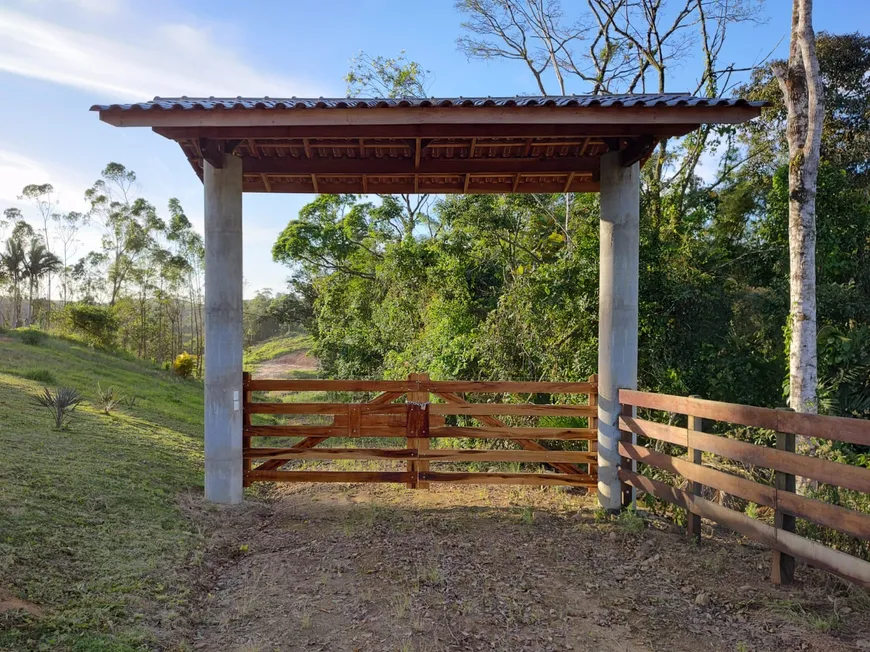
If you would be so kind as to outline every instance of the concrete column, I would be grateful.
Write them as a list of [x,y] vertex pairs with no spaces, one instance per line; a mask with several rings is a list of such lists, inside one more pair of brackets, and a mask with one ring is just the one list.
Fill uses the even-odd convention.
[[599,359],[598,364],[599,391],[598,418],[598,493],[600,506],[616,512],[621,506],[620,484],[617,478],[619,429],[617,425],[620,409],[617,392],[620,388],[637,389],[639,234],[639,167],[637,163],[627,168],[620,166],[620,152],[610,152],[601,157],[600,193]]
[[221,169],[204,162],[205,224],[205,497],[212,502],[232,504],[241,502],[243,497],[242,438],[242,416],[241,409],[243,338],[242,197],[242,161],[237,157],[225,153]]

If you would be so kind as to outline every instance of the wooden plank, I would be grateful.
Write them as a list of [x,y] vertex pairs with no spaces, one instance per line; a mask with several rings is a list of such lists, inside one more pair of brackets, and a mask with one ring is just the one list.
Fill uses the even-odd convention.
[[620,390],[620,402],[640,407],[684,414],[690,414],[700,417],[805,436],[846,442],[859,445],[870,446],[870,421],[861,419],[803,414],[788,411],[740,405],[694,398],[625,390]]
[[460,484],[505,484],[528,485],[550,485],[596,487],[596,480],[587,474],[551,474],[543,473],[539,474],[527,473],[472,473],[450,472],[430,472],[420,475],[425,480],[431,482],[450,482]]
[[[794,557],[779,550],[775,550],[772,559],[771,578],[774,584],[783,585],[793,584],[795,561]],[[777,500],[786,493],[796,493],[796,479],[794,475],[776,469],[774,476]],[[774,526],[778,529],[792,533],[796,531],[796,519],[794,515],[785,512],[777,507],[775,514]],[[795,453],[796,438],[794,434],[782,432],[776,432],[776,450]]]
[[419,454],[419,460],[467,462],[506,462],[539,463],[559,462],[572,463],[588,463],[596,454],[585,451],[537,451],[515,450],[481,449],[433,449],[431,450],[421,450]]
[[597,415],[597,410],[587,405],[513,404],[487,403],[470,404],[463,405],[441,404],[433,404],[430,409],[432,414],[445,415],[466,415],[470,416],[489,415],[524,415],[528,416],[541,415],[588,416]]
[[591,453],[583,451],[529,451],[486,449],[449,449],[419,450],[415,448],[398,449],[364,448],[311,448],[302,450],[294,448],[263,448],[253,447],[244,452],[244,459],[290,460],[297,459],[351,460],[377,460],[381,459],[407,461],[468,462],[514,462],[529,463],[562,462],[588,462]]
[[[419,452],[429,448],[429,407],[430,393],[426,391],[410,392],[407,398],[409,402],[423,405],[419,419],[419,423],[411,423],[411,412],[408,416],[408,431],[416,436],[408,441],[408,447],[415,447]],[[429,490],[429,483],[419,479],[419,473],[430,471],[428,462],[415,461],[408,464],[408,471],[413,473],[413,484],[415,488]],[[430,379],[428,374],[410,374],[407,380],[416,382],[422,385],[422,381],[428,382]]]
[[777,507],[785,512],[847,534],[863,540],[870,540],[870,515],[789,492],[779,492],[777,496]]
[[252,448],[244,452],[245,459],[259,459],[282,460],[306,459],[341,460],[398,460],[402,461],[417,459],[418,455],[417,449],[324,448],[295,449],[287,448],[281,449],[269,448]]
[[[438,392],[435,394],[449,403],[449,404],[466,406],[471,404],[455,394],[447,392]],[[530,439],[513,439],[526,450],[534,450],[539,451],[548,450],[545,446],[538,442]],[[487,426],[497,428],[507,428],[506,424],[493,416],[480,415],[476,419]],[[579,469],[573,465],[560,463],[550,463],[548,464],[556,470],[568,474],[574,474],[581,473]]]
[[349,471],[261,471],[254,469],[251,473],[251,481],[294,482],[309,482],[313,483],[326,482],[353,483],[369,483],[378,482],[405,483],[407,479],[407,472],[371,472]]
[[246,436],[253,437],[306,437],[311,436],[327,438],[330,437],[342,437],[347,436],[347,427],[299,425],[258,425],[256,426],[245,426],[243,431]]
[[830,461],[775,449],[758,446],[725,437],[689,431],[689,439],[692,447],[753,465],[769,468],[866,493],[870,493],[870,469]]
[[[650,133],[652,127],[642,124],[604,124],[579,126],[571,124],[526,124],[506,123],[494,124],[481,123],[477,124],[335,125],[186,126],[157,126],[153,132],[170,139],[177,140],[208,138],[220,140],[253,138],[261,141],[294,139],[300,142],[290,146],[301,147],[301,138],[306,137],[312,139],[344,139],[349,143],[358,138],[461,138],[488,137],[497,138],[512,137],[527,138],[522,157],[527,157],[534,138],[566,138],[638,136]],[[660,124],[653,129],[658,136],[680,137],[698,128],[698,124]],[[367,144],[367,147],[377,147],[377,144]],[[586,147],[578,153],[586,154]],[[259,147],[264,147],[264,142],[259,142]],[[406,148],[407,144],[401,144],[400,148]],[[468,145],[457,143],[457,147]]]
[[600,167],[599,158],[594,156],[519,159],[515,158],[428,158],[421,161],[419,168],[415,168],[413,159],[387,157],[362,159],[354,158],[318,158],[310,159],[287,157],[261,157],[242,156],[243,174],[250,175],[268,174],[273,175],[295,175],[310,174],[313,181],[317,181],[318,175],[381,176],[407,175],[412,179],[420,175],[435,176],[450,174],[464,174],[475,175],[490,174],[501,175],[549,173],[568,174],[572,172],[596,172]]
[[688,432],[686,428],[682,428],[671,426],[629,416],[620,416],[618,423],[620,430],[631,432],[635,434],[681,446],[688,447]]
[[[588,472],[592,475],[596,475],[598,467],[597,451],[598,451],[597,431],[598,427],[598,419],[597,414],[588,418],[589,429],[595,431],[595,436],[589,440],[588,446],[588,450],[596,454],[594,461],[588,467]],[[592,374],[589,378],[589,384],[593,386],[589,389],[588,400],[589,405],[597,410],[598,406],[598,394],[597,390],[598,384],[598,374]],[[589,139],[585,139],[583,146],[584,151],[588,144]]]
[[522,439],[568,440],[593,440],[597,438],[597,429],[587,428],[506,427],[462,427],[441,426],[430,428],[430,437],[444,437],[492,439],[507,439],[511,440]]
[[689,510],[702,517],[716,522],[772,548],[802,559],[813,565],[835,573],[865,587],[870,588],[870,564],[853,556],[829,548],[789,532],[778,530],[771,526],[702,498],[695,497],[671,486],[621,469],[618,473],[620,479],[650,494]]
[[400,392],[415,391],[419,388],[416,383],[410,383],[406,381],[364,380],[286,379],[264,379],[252,378],[250,386],[252,391],[290,391],[294,392],[307,391],[329,391],[336,392],[340,391],[359,392]]
[[764,506],[776,507],[776,489],[768,486],[708,467],[696,465],[687,460],[670,456],[635,444],[620,441],[619,446],[620,455],[683,477],[691,481],[706,485]]
[[536,382],[514,381],[428,381],[420,384],[423,389],[434,392],[449,392],[453,393],[462,392],[487,393],[491,392],[504,393],[526,393],[533,394],[537,393],[556,394],[587,394],[595,389],[597,385],[591,382]]
[[691,415],[722,421],[776,430],[777,422],[776,410],[711,401],[701,399],[643,392],[632,390],[619,390],[619,402],[639,407]]
[[351,404],[343,403],[251,403],[249,409],[252,414],[348,414]]
[[[242,407],[242,416],[243,426],[242,445],[243,451],[251,446],[251,438],[245,434],[245,429],[251,425],[251,415],[248,409],[248,406],[252,400],[252,393],[250,389],[251,374],[248,372],[243,372],[242,377],[242,396],[243,400]],[[246,476],[251,470],[251,462],[243,459],[243,487],[250,485]]]
[[[582,125],[645,125],[647,133],[657,133],[658,125],[691,124],[738,124],[760,116],[760,107],[738,106],[589,107],[479,107],[429,107],[351,108],[320,110],[275,109],[158,111],[127,111],[112,109],[100,111],[100,119],[116,126],[181,127],[284,126],[372,125],[477,124],[571,124],[578,135],[584,132]],[[433,130],[429,137],[444,137],[439,131]],[[480,136],[488,135],[481,130]]]
[[[701,543],[701,518],[697,515],[687,511],[687,533],[690,539],[697,543]],[[689,447],[687,455],[688,460],[691,464],[699,466],[702,465],[702,451]],[[692,430],[703,431],[703,419],[690,415],[688,418],[688,430]],[[702,494],[702,485],[695,479],[690,479],[690,492],[693,496],[700,497]]]

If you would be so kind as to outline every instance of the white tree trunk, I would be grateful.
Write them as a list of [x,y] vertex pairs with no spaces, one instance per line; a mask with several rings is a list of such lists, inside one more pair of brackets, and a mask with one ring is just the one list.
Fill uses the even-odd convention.
[[[812,0],[793,0],[793,10],[790,52],[787,64],[775,65],[773,69],[783,93],[788,113],[787,138],[789,150],[789,224],[790,292],[789,404],[797,412],[814,413],[818,411],[817,387],[818,383],[817,352],[815,248],[816,244],[816,190],[819,165],[821,136],[824,116],[823,89],[815,47],[815,37],[812,25]],[[798,448],[809,455],[816,451],[811,440],[802,437]],[[803,481],[799,486],[805,491],[807,484]]]

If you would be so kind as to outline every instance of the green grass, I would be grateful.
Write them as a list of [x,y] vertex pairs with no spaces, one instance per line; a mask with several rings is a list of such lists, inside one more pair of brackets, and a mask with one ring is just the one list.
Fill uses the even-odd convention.
[[[195,381],[182,381],[138,361],[105,353],[71,341],[50,338],[35,347],[16,340],[0,342],[0,591],[37,605],[46,615],[38,618],[19,611],[0,614],[0,650],[70,650],[81,652],[153,649],[185,606],[189,582],[181,573],[203,540],[179,508],[179,494],[202,487],[202,385]],[[23,370],[46,370],[57,382],[78,389],[87,400],[73,415],[69,431],[55,432],[50,415],[32,400],[42,384],[22,377]],[[90,402],[96,398],[97,382],[138,398],[134,407],[122,406],[110,415],[99,413]]]
[[274,338],[257,344],[245,350],[244,358],[245,370],[250,371],[254,365],[299,351],[310,349],[313,345],[313,341],[310,335],[303,334]]

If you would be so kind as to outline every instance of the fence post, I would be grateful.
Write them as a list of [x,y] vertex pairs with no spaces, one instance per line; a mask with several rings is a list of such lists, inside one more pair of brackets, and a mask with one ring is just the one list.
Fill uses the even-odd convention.
[[249,405],[252,401],[252,393],[249,389],[252,375],[248,372],[243,372],[242,377],[242,438],[243,472],[243,487],[250,486],[249,473],[252,468],[252,460],[245,456],[251,447],[251,438],[249,434],[248,428],[251,424],[251,417],[249,409]]
[[[626,509],[632,507],[635,502],[635,488],[631,485],[625,482],[620,482],[621,504],[621,509]],[[626,457],[620,457],[620,468],[632,472],[636,472],[636,464],[634,460]],[[630,418],[634,416],[634,410],[633,406],[621,403],[619,415]],[[625,443],[632,444],[636,442],[636,435],[630,432],[620,431],[620,440]]]
[[[703,419],[689,414],[687,426],[688,432],[688,461],[697,465],[702,465],[702,451],[692,447],[692,431],[703,432]],[[700,545],[701,539],[701,517],[687,510],[687,533],[690,539]],[[703,485],[695,481],[689,480],[689,492],[692,496],[701,497]],[[692,395],[688,398],[701,398],[696,395]]]
[[[412,405],[409,414],[407,448],[416,450],[418,455],[420,450],[428,450],[429,446],[428,437],[422,438],[412,436],[424,429],[423,420],[428,421],[428,409],[413,417],[416,419],[412,422],[411,414],[414,409]],[[419,480],[420,473],[429,471],[429,461],[408,460],[407,465],[407,470],[409,474],[408,488],[429,489],[429,482]],[[430,395],[428,391],[415,391],[406,393],[408,402],[423,405],[428,404]],[[410,382],[429,381],[429,375],[412,373],[407,377]],[[425,428],[428,432],[428,423]],[[420,422],[415,422],[418,417]]]
[[[589,428],[597,432],[598,424],[597,412],[598,398],[598,374],[593,374],[589,376],[588,382],[594,386],[589,393],[589,407],[596,407],[595,416],[589,416],[588,423]],[[590,461],[588,468],[588,472],[597,482],[597,456],[594,461]],[[588,452],[597,454],[598,449],[597,434],[595,438],[588,440]]]
[[[778,508],[779,500],[778,496],[780,491],[794,493],[796,489],[796,475],[774,470],[774,481],[776,492],[775,528],[790,532],[796,532],[796,518],[792,515],[784,512]],[[795,558],[778,550],[773,550],[771,578],[773,583],[779,585],[791,584],[794,578]],[[776,431],[776,449],[794,453],[796,445],[796,436],[792,433]],[[790,411],[790,407],[781,409]]]

